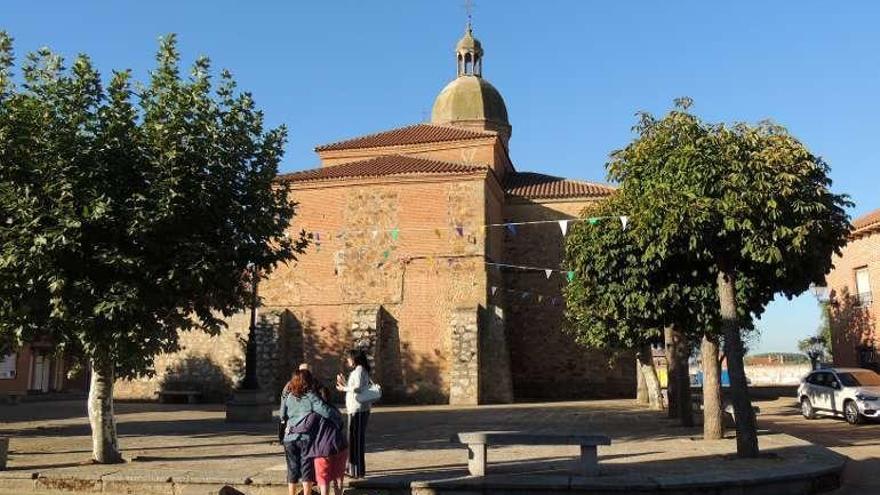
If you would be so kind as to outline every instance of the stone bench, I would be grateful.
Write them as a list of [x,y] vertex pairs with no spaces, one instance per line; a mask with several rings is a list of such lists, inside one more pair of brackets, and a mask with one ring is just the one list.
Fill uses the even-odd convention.
[[610,437],[603,435],[581,435],[542,433],[494,431],[490,432],[464,432],[456,434],[451,438],[451,442],[468,445],[468,468],[471,476],[485,476],[487,459],[487,446],[492,445],[576,445],[580,446],[581,457],[578,466],[579,474],[586,476],[594,476],[598,474],[599,469],[597,453],[597,445],[611,445]]
[[166,403],[168,398],[173,396],[176,397],[181,397],[185,396],[188,404],[193,404],[197,403],[198,397],[202,395],[200,391],[182,391],[173,390],[169,391],[159,391],[155,392],[159,397],[159,403]]

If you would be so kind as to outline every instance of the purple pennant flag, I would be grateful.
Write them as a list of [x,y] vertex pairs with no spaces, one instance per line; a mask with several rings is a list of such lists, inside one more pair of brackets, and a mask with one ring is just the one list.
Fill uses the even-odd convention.
[[456,226],[455,228],[456,232],[459,237],[463,236],[463,227],[461,226]]
[[521,299],[526,299],[530,296],[530,292],[523,292],[521,297],[523,298]]
[[516,235],[517,233],[516,225],[512,224],[506,224],[506,226],[508,230],[512,235]]

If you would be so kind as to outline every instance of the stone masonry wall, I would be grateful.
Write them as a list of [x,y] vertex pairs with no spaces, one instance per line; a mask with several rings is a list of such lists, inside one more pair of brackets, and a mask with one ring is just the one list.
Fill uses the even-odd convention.
[[474,307],[456,308],[450,319],[450,330],[452,338],[451,358],[452,362],[449,403],[453,405],[475,405],[480,403],[479,368],[479,341],[478,308]]

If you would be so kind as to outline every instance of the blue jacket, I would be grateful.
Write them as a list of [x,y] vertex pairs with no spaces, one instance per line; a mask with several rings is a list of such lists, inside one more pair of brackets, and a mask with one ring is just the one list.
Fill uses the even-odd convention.
[[296,397],[291,394],[286,394],[282,398],[279,414],[280,418],[288,417],[283,442],[287,443],[299,440],[309,441],[309,434],[291,431],[292,427],[304,419],[308,415],[313,412],[323,418],[330,418],[333,412],[329,406],[313,393],[309,392],[301,397]]
[[337,409],[331,406],[333,414],[330,418],[324,418],[314,412],[310,413],[298,423],[289,427],[288,431],[295,433],[306,433],[310,440],[303,454],[303,458],[329,457],[337,454],[348,447],[343,428],[342,416]]

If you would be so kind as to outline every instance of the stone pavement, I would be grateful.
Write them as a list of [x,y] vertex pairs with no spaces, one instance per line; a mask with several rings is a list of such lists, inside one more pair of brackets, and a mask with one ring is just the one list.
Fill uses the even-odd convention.
[[[760,443],[769,456],[752,460],[735,460],[733,439],[708,442],[698,440],[700,430],[680,428],[659,414],[622,400],[471,407],[434,406],[377,408],[370,419],[367,462],[370,478],[361,488],[410,493],[409,483],[433,479],[449,479],[445,490],[484,491],[486,479],[502,483],[540,481],[545,489],[555,486],[575,491],[595,482],[611,486],[610,491],[615,493],[628,486],[649,491],[701,481],[704,485],[725,484],[743,490],[750,481],[762,478],[786,481],[806,470],[819,476],[808,483],[810,487],[834,481],[833,473],[843,468],[843,457],[788,435],[762,434]],[[0,473],[0,491],[46,489],[100,491],[107,493],[216,493],[222,485],[232,485],[247,493],[284,493],[284,459],[274,437],[274,424],[231,425],[224,422],[224,408],[218,405],[117,404],[120,441],[127,464],[103,466],[88,464],[91,443],[83,401],[12,405],[0,408],[0,435],[11,436],[9,470]],[[601,476],[593,481],[569,476],[571,463],[579,456],[578,447],[505,447],[489,449],[489,477],[478,482],[466,477],[466,450],[448,441],[453,432],[482,430],[532,430],[540,432],[580,432],[608,434],[614,444],[599,449]]]
[[844,485],[833,495],[855,495],[880,494],[880,436],[880,422],[876,422],[853,426],[839,418],[821,417],[814,420],[807,420],[801,415],[799,406],[793,394],[778,399],[759,403],[762,413],[760,417],[761,426],[770,429],[792,435],[826,447],[849,458],[843,477]]

